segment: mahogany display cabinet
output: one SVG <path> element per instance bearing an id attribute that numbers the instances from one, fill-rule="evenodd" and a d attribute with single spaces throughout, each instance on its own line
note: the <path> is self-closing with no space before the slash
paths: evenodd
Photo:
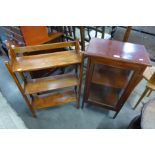
<path id="1" fill-rule="evenodd" d="M 93 38 L 90 42 L 85 54 L 88 58 L 87 70 L 84 96 L 82 106 L 83 107 L 85 102 L 100 105 L 116 112 L 113 118 L 115 118 L 122 107 L 135 87 L 139 82 L 142 78 L 142 74 L 146 67 L 150 65 L 150 60 L 147 52 L 144 46 L 136 44 L 120 42 L 119 41 L 107 40 L 97 38 Z"/>

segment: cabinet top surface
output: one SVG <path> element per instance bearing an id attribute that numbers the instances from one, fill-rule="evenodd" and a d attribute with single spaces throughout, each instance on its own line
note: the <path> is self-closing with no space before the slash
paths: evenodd
<path id="1" fill-rule="evenodd" d="M 85 53 L 88 55 L 93 56 L 97 56 L 109 59 L 112 59 L 120 61 L 124 61 L 141 64 L 144 65 L 150 65 L 150 61 L 149 56 L 144 46 L 142 45 L 130 43 L 126 43 L 118 41 L 107 40 L 96 38 L 92 38 L 94 39 L 91 39 L 90 43 Z"/>

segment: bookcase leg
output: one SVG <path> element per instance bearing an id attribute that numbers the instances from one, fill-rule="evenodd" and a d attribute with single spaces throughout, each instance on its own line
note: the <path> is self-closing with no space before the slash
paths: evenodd
<path id="1" fill-rule="evenodd" d="M 83 65 L 84 57 L 82 57 L 82 63 L 80 65 L 79 80 L 80 82 L 78 93 L 78 95 L 77 102 L 78 100 L 77 108 L 81 107 L 80 106 L 80 101 L 81 91 L 82 85 L 83 71 Z"/>
<path id="2" fill-rule="evenodd" d="M 9 64 L 7 63 L 5 64 L 8 70 L 15 82 L 17 86 L 22 94 L 22 95 L 24 98 L 28 107 L 29 107 L 29 109 L 31 112 L 34 118 L 35 116 L 36 118 L 36 115 L 35 110 L 34 110 L 32 105 L 30 103 L 27 97 L 24 93 L 24 91 L 21 85 L 16 76 L 14 72 L 12 72 L 12 70 Z"/>

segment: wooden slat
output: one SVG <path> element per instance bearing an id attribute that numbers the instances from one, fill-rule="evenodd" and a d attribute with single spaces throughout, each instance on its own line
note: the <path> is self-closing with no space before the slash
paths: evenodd
<path id="1" fill-rule="evenodd" d="M 12 67 L 12 68 L 14 72 L 16 71 L 20 72 L 21 71 L 31 71 L 43 69 L 52 68 L 60 67 L 64 66 L 68 66 L 68 65 L 81 63 L 81 54 L 79 54 L 74 51 L 64 51 L 62 52 L 57 52 L 48 54 L 44 54 L 28 56 L 18 57 L 16 61 L 14 63 Z"/>
<path id="2" fill-rule="evenodd" d="M 16 53 L 21 53 L 30 52 L 39 51 L 46 50 L 55 49 L 62 48 L 70 46 L 75 46 L 75 43 L 77 42 L 73 41 L 71 42 L 62 42 L 49 44 L 37 45 L 33 46 L 19 47 L 15 47 L 14 50 Z"/>
<path id="3" fill-rule="evenodd" d="M 74 86 L 80 85 L 79 84 L 79 82 L 76 76 L 72 74 L 62 74 L 64 75 L 60 75 L 47 77 L 35 79 L 31 79 L 28 81 L 27 82 L 25 86 L 25 94 L 30 94 L 52 90 L 63 88 Z"/>
<path id="4" fill-rule="evenodd" d="M 50 34 L 49 33 L 49 38 L 48 42 L 58 38 L 64 35 L 63 34 L 62 32 L 55 32 Z"/>
<path id="5" fill-rule="evenodd" d="M 60 93 L 56 93 L 46 96 L 39 96 L 35 97 L 33 101 L 32 100 L 32 104 L 34 108 L 34 109 L 38 109 L 50 107 L 58 105 L 67 103 L 72 102 L 76 102 L 76 97 L 74 91 L 67 91 L 62 93 L 58 92 Z"/>
<path id="6" fill-rule="evenodd" d="M 5 43 L 8 50 L 9 59 L 10 59 L 9 63 L 11 66 L 12 68 L 12 64 L 13 66 L 15 59 L 16 61 L 16 57 L 14 52 L 11 46 L 10 42 L 6 41 L 6 43 Z"/>

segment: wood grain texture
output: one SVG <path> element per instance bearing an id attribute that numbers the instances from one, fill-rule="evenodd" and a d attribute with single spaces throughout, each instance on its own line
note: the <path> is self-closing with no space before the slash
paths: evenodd
<path id="1" fill-rule="evenodd" d="M 10 43 L 10 42 L 7 41 L 6 44 L 6 46 L 8 50 L 9 59 L 10 59 L 9 63 L 12 67 L 14 63 L 15 60 L 16 62 L 16 56 L 12 47 Z"/>
<path id="2" fill-rule="evenodd" d="M 127 62 L 140 65 L 148 66 L 150 65 L 150 61 L 149 56 L 144 46 L 142 45 L 135 44 L 131 43 L 126 43 L 118 41 L 110 40 L 106 40 L 97 38 L 92 38 L 85 54 L 91 56 L 97 56 L 103 58 L 110 59 L 123 62 Z"/>
<path id="3" fill-rule="evenodd" d="M 36 109 L 40 109 L 54 106 L 63 104 L 71 102 L 76 102 L 76 97 L 74 91 L 65 91 L 67 92 L 60 93 L 56 93 L 46 96 L 38 96 L 33 99 L 32 104 L 35 110 Z"/>
<path id="4" fill-rule="evenodd" d="M 49 54 L 43 54 L 30 56 L 26 56 L 15 58 L 17 59 L 14 63 L 12 67 L 12 69 L 14 72 L 19 71 L 17 72 L 24 71 L 31 71 L 43 69 L 59 67 L 66 66 L 70 65 L 75 64 L 81 63 L 81 54 L 78 54 L 74 51 L 66 51 L 64 52 L 57 52 Z"/>
<path id="5" fill-rule="evenodd" d="M 60 67 L 68 66 L 74 64 L 78 65 L 80 66 L 80 70 L 75 75 L 71 74 L 63 74 L 55 76 L 50 77 L 46 77 L 37 79 L 33 79 L 27 80 L 23 77 L 23 79 L 25 84 L 24 91 L 22 85 L 23 84 L 18 83 L 18 84 L 23 95 L 25 98 L 28 94 L 32 100 L 31 105 L 29 102 L 28 106 L 33 110 L 33 106 L 36 109 L 45 108 L 53 106 L 70 102 L 74 102 L 77 101 L 77 107 L 79 107 L 80 103 L 81 84 L 82 82 L 82 70 L 83 58 L 83 53 L 79 51 L 79 44 L 78 40 L 73 42 L 65 42 L 57 44 L 52 44 L 33 46 L 29 47 L 17 48 L 16 47 L 12 49 L 14 55 L 9 57 L 11 57 L 9 62 L 13 62 L 10 69 L 14 75 L 16 73 L 14 72 L 22 73 L 18 75 L 21 75 L 21 77 L 23 72 L 36 71 L 46 69 L 50 69 Z M 26 51 L 34 51 L 39 50 L 52 49 L 65 47 L 68 46 L 75 46 L 75 50 L 71 51 L 61 51 L 52 53 L 44 54 L 24 55 L 16 57 L 14 50 L 20 50 L 21 53 Z M 47 95 L 48 91 L 69 87 L 77 87 L 78 85 L 78 92 L 74 90 L 75 91 L 70 91 L 55 93 L 56 94 Z M 40 93 L 41 92 L 46 92 L 46 95 L 40 95 L 36 96 L 36 93 Z M 26 97 L 25 99 L 27 101 L 28 101 Z M 22 52 L 21 51 L 22 48 Z"/>
<path id="6" fill-rule="evenodd" d="M 31 46 L 17 47 L 14 48 L 15 53 L 22 53 L 29 52 L 40 51 L 54 49 L 62 48 L 72 46 L 76 46 L 76 41 L 71 41 L 69 42 L 63 42 L 55 43 L 47 44 L 39 45 Z"/>
<path id="7" fill-rule="evenodd" d="M 25 93 L 26 94 L 30 94 L 52 90 L 63 88 L 74 86 L 78 86 L 79 84 L 79 82 L 76 76 L 72 74 L 61 74 L 63 75 L 59 75 L 47 77 L 42 78 L 32 79 L 28 80 L 26 84 L 25 85 L 25 89 L 24 87 Z"/>
<path id="8" fill-rule="evenodd" d="M 151 83 L 152 82 L 148 82 L 146 86 L 150 89 L 154 91 L 155 91 L 155 84 Z"/>
<path id="9" fill-rule="evenodd" d="M 123 42 L 127 42 L 129 38 L 131 30 L 132 30 L 132 26 L 128 26 L 124 35 Z"/>

